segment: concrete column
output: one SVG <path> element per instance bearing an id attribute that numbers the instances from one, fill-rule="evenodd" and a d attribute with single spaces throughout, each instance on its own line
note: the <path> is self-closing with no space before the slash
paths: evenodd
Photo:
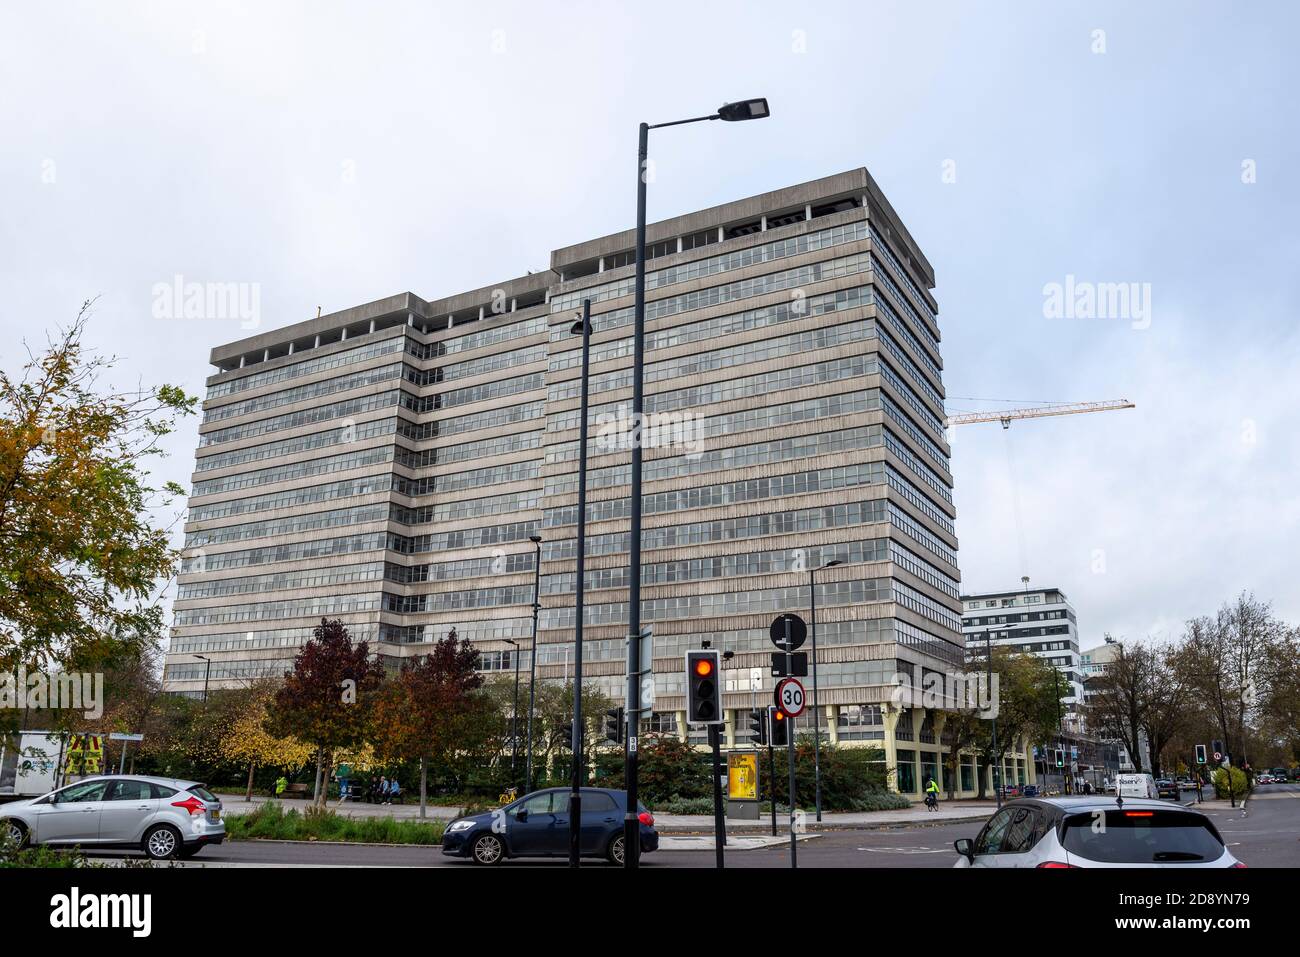
<path id="1" fill-rule="evenodd" d="M 293 355 L 295 350 L 294 349 L 294 343 L 290 341 L 288 348 L 288 354 Z"/>
<path id="2" fill-rule="evenodd" d="M 736 711 L 732 709 L 725 709 L 724 713 L 725 725 L 725 739 L 723 743 L 726 748 L 733 748 L 736 746 L 736 727 L 735 723 L 736 715 Z"/>
<path id="3" fill-rule="evenodd" d="M 760 231 L 767 231 L 768 226 L 767 223 L 768 223 L 767 216 L 763 215 L 761 218 L 761 224 Z"/>
<path id="4" fill-rule="evenodd" d="M 346 341 L 348 335 L 348 331 L 346 327 L 343 327 L 341 335 L 341 341 Z"/>
<path id="5" fill-rule="evenodd" d="M 686 721 L 687 714 L 685 710 L 676 712 L 676 722 L 678 739 L 685 743 L 689 739 L 687 722 Z"/>
<path id="6" fill-rule="evenodd" d="M 268 361 L 270 357 L 269 354 L 269 348 L 264 349 L 263 361 Z"/>
<path id="7" fill-rule="evenodd" d="M 412 314 L 408 314 L 407 325 L 410 327 L 414 327 L 414 320 L 415 316 Z"/>
<path id="8" fill-rule="evenodd" d="M 725 241 L 725 228 L 719 225 L 718 230 L 718 241 L 720 242 Z"/>
<path id="9" fill-rule="evenodd" d="M 517 311 L 517 298 L 511 298 L 510 311 L 513 312 Z"/>
<path id="10" fill-rule="evenodd" d="M 813 217 L 811 204 L 806 204 L 805 209 L 805 220 L 811 220 Z"/>
<path id="11" fill-rule="evenodd" d="M 942 733 L 948 717 L 947 712 L 936 710 L 932 712 L 932 726 L 934 730 L 936 745 L 936 762 L 939 766 L 939 784 L 942 791 L 947 792 L 943 776 L 945 772 L 946 748 L 942 740 Z M 959 778 L 954 782 L 954 793 L 960 790 L 960 783 Z"/>
<path id="12" fill-rule="evenodd" d="M 313 348 L 319 348 L 321 343 L 319 333 L 314 338 L 314 343 Z"/>
<path id="13" fill-rule="evenodd" d="M 897 743 L 895 737 L 895 732 L 900 714 L 898 706 L 885 702 L 881 707 L 882 719 L 884 730 L 883 744 L 885 753 L 885 763 L 887 770 L 897 766 Z M 899 792 L 896 773 L 888 782 L 888 787 L 895 792 Z"/>
<path id="14" fill-rule="evenodd" d="M 683 239 L 679 236 L 676 241 L 677 245 L 677 252 L 679 253 L 683 251 Z"/>
<path id="15" fill-rule="evenodd" d="M 828 740 L 830 744 L 835 745 L 839 744 L 839 739 L 837 719 L 838 713 L 838 706 L 829 704 L 825 706 L 823 718 L 824 726 L 828 731 Z"/>
<path id="16" fill-rule="evenodd" d="M 605 260 L 603 256 L 598 259 L 598 273 L 603 273 L 605 270 Z"/>
<path id="17" fill-rule="evenodd" d="M 480 306 L 478 318 L 481 322 L 485 318 L 486 312 L 486 307 Z"/>
<path id="18" fill-rule="evenodd" d="M 239 361 L 239 368 L 245 368 L 245 356 L 241 355 Z"/>
<path id="19" fill-rule="evenodd" d="M 374 333 L 376 330 L 376 324 L 374 319 L 371 319 L 369 323 L 369 330 L 368 328 L 369 333 Z"/>

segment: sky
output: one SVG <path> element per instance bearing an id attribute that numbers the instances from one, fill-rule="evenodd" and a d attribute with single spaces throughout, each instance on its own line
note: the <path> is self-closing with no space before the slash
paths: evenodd
<path id="1" fill-rule="evenodd" d="M 1104 636 L 1176 638 L 1186 621 L 1249 589 L 1294 623 L 1300 620 L 1295 568 L 1300 507 L 1300 337 L 1296 95 L 1300 64 L 1288 42 L 1300 29 L 1300 8 L 1290 4 L 1142 3 L 854 3 L 147 3 L 10 5 L 0 17 L 0 360 L 11 371 L 85 300 L 97 296 L 88 342 L 120 357 L 113 383 L 170 382 L 202 396 L 211 346 L 408 290 L 429 300 L 547 268 L 551 249 L 633 226 L 636 125 L 707 114 L 726 101 L 766 95 L 773 115 L 761 123 L 693 125 L 654 133 L 649 214 L 655 220 L 865 165 L 935 267 L 949 410 L 983 410 L 1048 402 L 1129 398 L 1135 410 L 957 427 L 952 449 L 964 592 L 1058 586 L 1075 606 L 1085 649 Z M 257 329 L 232 318 L 158 317 L 156 285 L 184 282 L 241 283 L 258 294 Z M 194 417 L 171 439 L 156 478 L 189 484 L 198 434 Z M 1084 295 L 1117 284 L 1133 294 L 1089 317 Z M 1071 290 L 1070 308 L 1051 307 L 1055 288 Z"/>

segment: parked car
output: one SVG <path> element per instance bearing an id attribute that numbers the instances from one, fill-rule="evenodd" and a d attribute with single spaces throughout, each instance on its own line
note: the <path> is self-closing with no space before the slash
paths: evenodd
<path id="1" fill-rule="evenodd" d="M 1180 797 L 1180 787 L 1174 780 L 1165 778 L 1157 781 L 1158 798 L 1163 799 L 1171 799 L 1177 801 Z"/>
<path id="2" fill-rule="evenodd" d="M 1256 784 L 1259 785 L 1275 783 L 1272 775 L 1267 773 L 1262 773 L 1256 777 Z"/>
<path id="3" fill-rule="evenodd" d="M 458 818 L 447 825 L 442 844 L 442 854 L 470 858 L 477 864 L 494 865 L 509 857 L 546 857 L 567 856 L 569 849 L 569 789 L 547 789 L 528 794 L 494 811 Z M 580 852 L 583 857 L 603 857 L 616 866 L 624 864 L 624 816 L 627 805 L 626 791 L 583 787 L 581 791 L 582 813 Z M 654 818 L 644 806 L 638 805 L 640 849 L 644 854 L 658 849 L 658 834 L 654 827 Z"/>
<path id="4" fill-rule="evenodd" d="M 1118 802 L 1114 798 L 1033 798 L 1016 802 L 993 815 L 974 839 L 961 839 L 953 843 L 959 857 L 954 867 L 1004 868 L 1153 867 L 1240 868 L 1246 866 L 1231 855 L 1209 817 L 1197 811 L 1155 800 L 1135 799 Z"/>
<path id="5" fill-rule="evenodd" d="M 189 858 L 209 844 L 220 844 L 226 835 L 221 802 L 200 783 L 172 779 L 136 776 L 102 776 L 83 780 L 36 798 L 0 806 L 0 824 L 9 838 L 19 844 L 66 846 L 139 848 L 151 859 Z"/>

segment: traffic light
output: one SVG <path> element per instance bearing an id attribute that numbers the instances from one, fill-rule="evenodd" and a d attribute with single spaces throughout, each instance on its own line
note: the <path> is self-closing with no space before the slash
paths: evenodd
<path id="1" fill-rule="evenodd" d="M 1055 750 L 1055 764 L 1057 768 L 1064 768 L 1064 754 L 1063 750 L 1059 748 Z"/>
<path id="2" fill-rule="evenodd" d="M 561 727 L 561 739 L 558 746 L 568 751 L 572 749 L 573 735 L 573 721 L 567 721 Z"/>
<path id="3" fill-rule="evenodd" d="M 751 743 L 758 745 L 766 745 L 768 741 L 766 714 L 763 710 L 753 710 L 749 711 L 750 719 Z"/>
<path id="4" fill-rule="evenodd" d="M 623 740 L 623 723 L 624 711 L 622 707 L 606 710 L 603 724 L 604 738 L 611 742 L 620 744 Z"/>
<path id="5" fill-rule="evenodd" d="M 686 652 L 687 722 L 694 724 L 719 724 L 723 722 L 721 701 L 720 666 L 720 653 L 715 650 L 697 650 Z"/>
<path id="6" fill-rule="evenodd" d="M 769 707 L 770 723 L 769 743 L 773 746 L 786 746 L 789 742 L 789 728 L 790 720 L 784 712 L 774 706 Z"/>
<path id="7" fill-rule="evenodd" d="M 1205 765 L 1207 762 L 1206 746 L 1202 744 L 1197 744 L 1195 747 L 1195 760 L 1197 765 Z"/>

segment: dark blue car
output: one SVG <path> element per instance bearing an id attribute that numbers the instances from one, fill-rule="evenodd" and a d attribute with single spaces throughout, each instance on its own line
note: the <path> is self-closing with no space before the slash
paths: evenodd
<path id="1" fill-rule="evenodd" d="M 444 855 L 468 857 L 478 864 L 496 864 L 508 857 L 567 857 L 569 849 L 569 789 L 556 788 L 533 792 L 499 809 L 457 819 L 449 824 L 443 836 L 442 851 Z M 626 791 L 583 787 L 581 791 L 582 813 L 580 849 L 582 857 L 603 857 L 616 866 L 624 863 L 624 814 L 626 806 Z M 643 806 L 639 807 L 641 853 L 658 849 L 658 836 L 652 816 Z"/>

